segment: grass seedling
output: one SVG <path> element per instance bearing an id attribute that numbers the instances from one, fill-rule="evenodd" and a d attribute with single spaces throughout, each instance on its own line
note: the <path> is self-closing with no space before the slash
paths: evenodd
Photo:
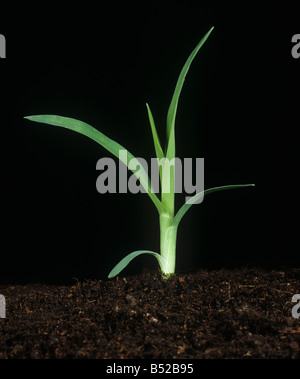
<path id="1" fill-rule="evenodd" d="M 176 251 L 176 240 L 178 227 L 181 220 L 192 205 L 205 195 L 218 191 L 254 186 L 254 184 L 229 185 L 207 189 L 202 192 L 196 194 L 192 197 L 175 213 L 175 193 L 174 189 L 175 177 L 175 167 L 162 165 L 160 167 L 161 193 L 160 200 L 151 190 L 151 183 L 147 173 L 141 165 L 139 172 L 139 176 L 136 175 L 136 170 L 131 171 L 137 176 L 141 184 L 155 205 L 159 214 L 160 228 L 160 254 L 152 251 L 144 250 L 135 251 L 131 253 L 124 258 L 113 268 L 107 277 L 111 278 L 117 275 L 136 257 L 142 254 L 149 254 L 155 257 L 159 264 L 163 277 L 166 278 L 175 273 Z M 157 159 L 162 162 L 167 158 L 170 162 L 175 156 L 175 122 L 178 103 L 183 84 L 191 64 L 200 49 L 207 40 L 213 29 L 212 27 L 198 44 L 188 58 L 179 76 L 169 108 L 167 116 L 166 131 L 166 146 L 164 150 L 162 149 L 152 113 L 148 104 L 146 104 Z M 54 115 L 35 115 L 25 117 L 26 119 L 37 122 L 66 128 L 74 131 L 86 136 L 95 141 L 119 159 L 119 150 L 126 150 L 128 159 L 123 161 L 130 170 L 129 161 L 135 157 L 116 142 L 107 137 L 90 125 L 81 121 L 71 118 Z"/>

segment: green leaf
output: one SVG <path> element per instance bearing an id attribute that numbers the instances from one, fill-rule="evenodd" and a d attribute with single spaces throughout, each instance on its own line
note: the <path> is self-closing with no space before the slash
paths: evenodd
<path id="1" fill-rule="evenodd" d="M 142 254 L 149 254 L 154 256 L 158 261 L 161 268 L 162 272 L 166 272 L 167 262 L 162 256 L 157 253 L 151 251 L 145 250 L 138 250 L 140 251 L 136 251 L 129 254 L 124 258 L 114 267 L 110 273 L 109 272 L 108 278 L 110 278 L 114 277 L 120 273 L 133 259 Z"/>
<path id="2" fill-rule="evenodd" d="M 252 184 L 243 184 L 241 185 L 231 185 L 216 187 L 211 188 L 198 193 L 189 199 L 188 202 L 183 205 L 179 210 L 173 220 L 171 224 L 171 226 L 179 227 L 178 226 L 182 218 L 185 214 L 195 202 L 197 202 L 201 197 L 214 192 L 226 190 L 237 189 L 247 187 L 252 187 L 256 185 Z"/>
<path id="3" fill-rule="evenodd" d="M 151 127 L 154 144 L 156 155 L 156 156 L 158 160 L 162 160 L 164 157 L 164 155 L 156 128 L 153 116 L 150 108 L 148 104 L 146 103 L 150 125 Z M 159 166 L 160 179 L 162 182 L 162 168 L 163 167 Z"/>
<path id="4" fill-rule="evenodd" d="M 174 158 L 176 154 L 175 139 L 175 122 L 178 104 L 179 99 L 184 82 L 190 66 L 196 55 L 205 42 L 207 40 L 213 29 L 213 26 L 201 40 L 196 47 L 192 52 L 186 62 L 180 73 L 169 108 L 167 116 L 167 128 L 166 132 L 167 136 L 166 157 L 170 162 Z M 175 170 L 173 166 L 170 171 L 170 193 L 162 194 L 162 202 L 166 209 L 169 214 L 173 217 L 174 212 L 175 196 L 174 192 L 175 176 Z"/>
<path id="5" fill-rule="evenodd" d="M 153 116 L 150 108 L 148 104 L 146 103 L 150 125 L 151 127 L 154 144 L 157 159 L 159 159 L 159 160 L 164 158 L 164 155 L 157 132 Z"/>
<path id="6" fill-rule="evenodd" d="M 178 103 L 181 91 L 187 74 L 191 64 L 200 49 L 206 41 L 214 28 L 213 26 L 201 40 L 193 51 L 190 55 L 185 64 L 179 76 L 167 115 L 167 151 L 166 156 L 170 159 L 175 158 L 175 122 Z"/>
<path id="7" fill-rule="evenodd" d="M 122 162 L 127 166 L 132 159 L 134 159 L 134 156 L 122 146 L 118 143 L 112 140 L 90 125 L 86 123 L 72 118 L 64 117 L 56 115 L 35 115 L 23 117 L 26 119 L 36 122 L 43 123 L 51 125 L 63 127 L 81 134 L 86 136 L 95 141 L 102 146 L 112 154 L 118 158 L 119 158 L 119 150 L 126 150 L 128 159 L 121 159 Z M 151 192 L 151 185 L 149 177 L 144 169 L 141 164 L 139 172 L 141 176 L 137 178 L 139 179 L 141 184 L 144 188 L 155 205 L 160 214 L 164 209 L 164 208 L 161 202 L 154 193 Z M 134 174 L 136 173 L 132 171 Z"/>

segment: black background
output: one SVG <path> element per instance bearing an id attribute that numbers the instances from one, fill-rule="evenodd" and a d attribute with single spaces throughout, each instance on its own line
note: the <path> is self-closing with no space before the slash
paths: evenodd
<path id="1" fill-rule="evenodd" d="M 181 2 L 131 2 L 90 3 L 31 6 L 27 4 L 3 7 L 0 16 L 0 33 L 6 36 L 8 58 L 0 60 L 1 114 L 1 236 L 0 283 L 48 282 L 53 283 L 73 283 L 75 278 L 106 278 L 113 265 L 131 251 L 142 249 L 159 251 L 159 228 L 157 211 L 146 194 L 99 194 L 96 190 L 96 161 L 109 155 L 102 147 L 82 136 L 64 129 L 24 121 L 23 116 L 34 114 L 57 114 L 79 119 L 92 125 L 139 157 L 154 158 L 154 149 L 145 104 L 150 104 L 160 136 L 164 142 L 166 114 L 179 73 L 189 54 L 212 25 L 215 29 L 193 63 L 181 94 L 176 126 L 177 157 L 205 157 L 205 187 L 231 184 L 256 183 L 256 188 L 222 192 L 207 196 L 203 203 L 191 209 L 180 224 L 177 248 L 177 272 L 186 272 L 201 268 L 231 268 L 244 266 L 279 267 L 299 267 L 300 255 L 292 242 L 297 233 L 297 222 L 290 217 L 297 214 L 297 169 L 290 169 L 297 159 L 298 97 L 300 61 L 291 57 L 291 37 L 300 31 L 296 9 L 287 5 L 282 9 L 273 4 L 269 6 L 257 2 L 245 5 L 185 1 Z M 143 256 L 136 259 L 122 274 L 126 275 L 156 269 L 157 265 L 152 257 Z M 177 196 L 176 209 L 183 203 L 183 196 Z"/>

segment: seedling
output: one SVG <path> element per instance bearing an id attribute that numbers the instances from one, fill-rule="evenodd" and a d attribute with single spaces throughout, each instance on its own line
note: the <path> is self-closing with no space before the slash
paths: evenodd
<path id="1" fill-rule="evenodd" d="M 176 241 L 178 226 L 183 217 L 192 205 L 199 201 L 204 195 L 218 191 L 254 186 L 254 184 L 229 185 L 207 189 L 194 195 L 180 208 L 176 214 L 174 205 L 175 195 L 174 187 L 175 179 L 175 170 L 174 166 L 161 164 L 160 168 L 161 190 L 160 200 L 151 190 L 151 183 L 147 173 L 141 165 L 138 177 L 135 170 L 132 170 L 151 199 L 156 207 L 159 214 L 160 228 L 160 254 L 147 250 L 141 250 L 130 253 L 117 264 L 107 277 L 111 278 L 117 275 L 136 257 L 142 254 L 149 254 L 155 257 L 159 264 L 163 277 L 166 278 L 175 273 L 176 251 Z M 188 72 L 190 66 L 196 55 L 208 38 L 214 28 L 211 28 L 198 44 L 187 60 L 179 76 L 167 115 L 166 132 L 166 146 L 164 150 L 162 149 L 152 113 L 148 104 L 146 104 L 157 158 L 160 162 L 171 161 L 175 156 L 175 121 L 179 98 L 185 78 Z M 129 163 L 135 157 L 125 149 L 121 145 L 107 137 L 90 125 L 81 121 L 71 118 L 54 115 L 34 115 L 25 117 L 26 119 L 37 122 L 66 128 L 84 135 L 95 141 L 123 162 L 130 170 Z M 128 159 L 123 161 L 119 154 L 120 150 L 126 150 Z"/>

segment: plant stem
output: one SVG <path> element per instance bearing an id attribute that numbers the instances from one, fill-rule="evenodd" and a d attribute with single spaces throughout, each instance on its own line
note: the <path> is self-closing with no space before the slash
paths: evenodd
<path id="1" fill-rule="evenodd" d="M 166 278 L 175 273 L 176 257 L 176 248 L 177 226 L 173 226 L 172 222 L 174 218 L 175 198 L 174 194 L 175 172 L 175 167 L 170 163 L 169 159 L 164 159 L 162 164 L 161 181 L 162 179 L 161 188 L 162 189 L 161 200 L 165 211 L 160 212 L 160 250 L 161 256 L 166 260 L 166 266 L 162 270 L 162 275 Z M 175 153 L 175 139 L 172 153 Z"/>
<path id="2" fill-rule="evenodd" d="M 176 257 L 176 245 L 177 231 L 177 227 L 171 226 L 173 218 L 167 213 L 162 213 L 160 216 L 160 237 L 161 241 L 160 242 L 161 256 L 166 259 L 167 264 L 167 268 L 163 271 L 163 275 L 167 277 L 175 273 Z"/>

